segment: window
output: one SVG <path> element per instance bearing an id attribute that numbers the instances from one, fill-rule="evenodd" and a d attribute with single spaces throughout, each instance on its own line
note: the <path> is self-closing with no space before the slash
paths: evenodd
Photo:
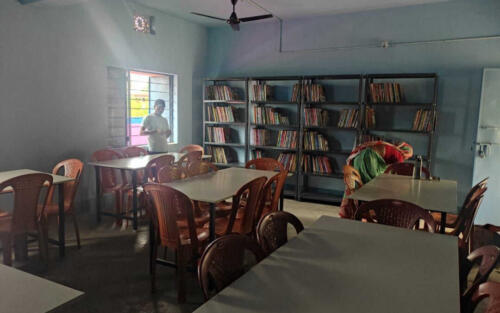
<path id="1" fill-rule="evenodd" d="M 171 136 L 167 139 L 169 143 L 177 143 L 177 75 L 134 71 L 127 71 L 127 108 L 126 129 L 127 133 L 126 137 L 127 145 L 143 145 L 147 144 L 147 136 L 140 136 L 140 131 L 143 119 L 154 111 L 154 104 L 157 99 L 164 99 L 166 106 L 162 116 L 167 119 L 172 132 Z"/>

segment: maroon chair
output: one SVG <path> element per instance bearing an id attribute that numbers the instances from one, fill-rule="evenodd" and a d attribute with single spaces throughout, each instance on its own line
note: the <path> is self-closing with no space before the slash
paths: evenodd
<path id="1" fill-rule="evenodd" d="M 216 292 L 219 292 L 234 281 L 244 274 L 249 269 L 244 265 L 248 264 L 245 252 L 247 251 L 253 254 L 255 263 L 259 262 L 265 257 L 259 246 L 255 241 L 247 236 L 236 234 L 231 234 L 220 237 L 209 244 L 203 253 L 198 264 L 198 279 L 206 301 L 210 298 L 210 287 L 212 283 Z"/>
<path id="2" fill-rule="evenodd" d="M 471 301 L 472 295 L 476 292 L 479 285 L 487 281 L 490 274 L 495 267 L 499 259 L 500 252 L 500 248 L 495 246 L 485 246 L 475 250 L 466 257 L 468 258 L 460 258 L 460 273 L 461 301 L 461 305 L 464 312 L 468 312 L 471 307 Z M 471 285 L 467 287 L 467 280 L 471 270 L 475 264 L 479 265 L 478 271 L 472 281 Z"/>
<path id="3" fill-rule="evenodd" d="M 482 299 L 488 298 L 489 300 L 488 304 L 484 313 L 500 313 L 500 283 L 491 281 L 482 284 L 479 286 L 477 291 L 473 294 L 472 299 L 473 307 L 475 307 Z M 473 308 L 472 308 L 470 312 L 473 312 Z"/>
<path id="4" fill-rule="evenodd" d="M 264 170 L 273 171 L 277 170 L 281 172 L 285 170 L 283 164 L 276 160 L 277 159 L 267 158 L 259 158 L 248 161 L 245 165 L 245 168 L 254 168 L 260 170 Z"/>
<path id="5" fill-rule="evenodd" d="M 486 245 L 491 245 L 500 246 L 500 227 L 489 224 L 484 225 L 474 225 L 471 235 L 470 239 L 471 245 L 471 249 L 472 251 Z"/>
<path id="6" fill-rule="evenodd" d="M 288 173 L 289 172 L 285 170 L 268 179 L 263 187 L 260 205 L 258 210 L 256 214 L 256 223 L 265 215 L 272 212 L 277 212 L 279 209 L 279 205 L 281 197 L 285 183 Z"/>
<path id="7" fill-rule="evenodd" d="M 406 163 L 395 163 L 391 164 L 386 168 L 385 173 L 400 175 L 408 176 L 412 176 L 413 174 L 414 166 L 416 166 L 412 163 L 408 163 L 404 162 Z M 427 168 L 423 167 L 422 168 L 422 172 L 426 179 L 430 178 L 430 172 Z"/>
<path id="8" fill-rule="evenodd" d="M 273 252 L 288 241 L 287 226 L 289 224 L 293 225 L 298 235 L 304 228 L 302 222 L 294 215 L 290 213 L 282 211 L 272 212 L 264 216 L 259 222 L 256 230 L 257 236 L 257 240 L 263 251 L 268 255 Z"/>
<path id="9" fill-rule="evenodd" d="M 369 222 L 411 229 L 419 229 L 419 226 L 421 219 L 424 223 L 424 229 L 430 232 L 435 232 L 436 227 L 432 216 L 424 209 L 414 204 L 405 201 L 390 199 L 381 199 L 363 203 L 356 213 L 355 219 L 360 220 L 364 218 Z"/>
<path id="10" fill-rule="evenodd" d="M 464 253 L 470 251 L 470 238 L 475 217 L 480 206 L 482 202 L 484 192 L 486 191 L 486 188 L 480 191 L 480 194 L 465 207 L 461 210 L 457 220 L 456 225 L 451 231 L 444 233 L 451 235 L 459 237 L 459 247 L 464 250 Z"/>
<path id="11" fill-rule="evenodd" d="M 178 165 L 183 167 L 186 169 L 188 168 L 190 163 L 192 163 L 196 161 L 202 161 L 203 151 L 199 151 L 195 150 L 187 153 L 181 157 L 177 163 Z"/>
<path id="12" fill-rule="evenodd" d="M 145 177 L 144 180 L 150 182 L 156 182 L 158 171 L 162 168 L 168 166 L 172 167 L 173 166 L 175 161 L 175 157 L 171 155 L 162 155 L 157 157 L 156 157 L 148 162 L 145 168 L 144 173 Z"/>
<path id="13" fill-rule="evenodd" d="M 179 153 L 188 153 L 194 151 L 201 151 L 203 154 L 203 150 L 204 151 L 202 146 L 193 144 L 189 144 L 180 149 Z"/>

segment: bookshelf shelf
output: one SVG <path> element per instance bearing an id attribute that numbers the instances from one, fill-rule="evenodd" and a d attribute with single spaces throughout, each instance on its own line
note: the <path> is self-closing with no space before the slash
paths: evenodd
<path id="1" fill-rule="evenodd" d="M 297 105 L 301 104 L 299 102 L 282 100 L 272 100 L 260 101 L 252 100 L 251 102 L 252 104 L 261 105 Z"/>
<path id="2" fill-rule="evenodd" d="M 243 148 L 245 147 L 245 145 L 240 143 L 226 143 L 208 142 L 204 142 L 205 145 L 218 146 L 238 147 Z"/>
<path id="3" fill-rule="evenodd" d="M 295 130 L 293 129 L 297 129 L 300 127 L 297 125 L 289 125 L 263 124 L 255 124 L 253 123 L 249 126 L 262 128 L 279 129 L 290 129 Z"/>
<path id="4" fill-rule="evenodd" d="M 312 105 L 316 105 L 335 106 L 351 106 L 356 105 L 354 106 L 358 106 L 361 104 L 358 102 L 340 101 L 326 101 L 324 102 L 304 102 L 305 104 Z"/>
<path id="5" fill-rule="evenodd" d="M 302 127 L 305 129 L 309 129 L 313 130 L 315 129 L 322 130 L 320 129 L 329 130 L 335 130 L 354 131 L 358 131 L 358 128 L 345 127 L 329 126 L 306 126 Z"/>
<path id="6" fill-rule="evenodd" d="M 295 148 L 289 148 L 273 146 L 269 146 L 253 145 L 248 146 L 252 149 L 272 150 L 289 151 L 296 151 L 299 149 Z"/>
<path id="7" fill-rule="evenodd" d="M 203 122 L 207 125 L 223 125 L 240 126 L 246 126 L 246 123 L 244 122 L 219 122 L 209 121 L 205 121 Z"/>
<path id="8" fill-rule="evenodd" d="M 242 100 L 203 100 L 204 103 L 222 103 L 233 104 L 246 105 L 246 101 Z"/>

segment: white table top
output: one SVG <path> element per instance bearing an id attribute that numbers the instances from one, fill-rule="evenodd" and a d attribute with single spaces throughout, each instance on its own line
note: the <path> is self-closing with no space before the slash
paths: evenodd
<path id="1" fill-rule="evenodd" d="M 28 169 L 19 169 L 21 170 L 16 170 L 0 172 L 0 183 L 15 177 L 17 176 L 29 174 L 39 173 L 48 174 L 52 176 L 53 178 L 53 184 L 59 184 L 75 180 L 73 178 L 59 175 L 54 175 L 54 174 L 37 171 Z"/>
<path id="2" fill-rule="evenodd" d="M 278 174 L 277 172 L 242 168 L 228 168 L 214 172 L 164 184 L 184 193 L 192 200 L 214 203 L 227 199 L 236 193 L 243 185 L 256 178 L 264 176 L 268 178 L 268 179 Z"/>
<path id="3" fill-rule="evenodd" d="M 458 213 L 457 204 L 457 182 L 450 180 L 415 180 L 409 176 L 405 176 L 388 174 L 381 174 L 351 194 L 348 198 L 357 200 L 370 201 L 381 199 L 394 199 L 401 200 L 413 203 L 427 210 L 456 214 Z"/>
<path id="4" fill-rule="evenodd" d="M 0 312 L 5 313 L 28 313 L 47 312 L 84 294 L 79 291 L 50 281 L 21 271 L 5 265 L 0 264 Z"/>
<path id="5" fill-rule="evenodd" d="M 197 313 L 218 312 L 238 313 L 261 312 L 301 312 L 358 313 L 362 312 L 379 313 L 430 313 L 459 313 L 458 246 L 456 237 L 337 218 L 322 216 L 318 221 L 254 267 L 247 273 L 195 311 Z"/>
<path id="6" fill-rule="evenodd" d="M 171 152 L 169 153 L 155 154 L 136 157 L 128 158 L 116 159 L 107 161 L 91 162 L 87 163 L 94 166 L 111 168 L 131 170 L 138 170 L 142 169 L 146 167 L 147 163 L 153 159 L 163 155 L 171 155 L 175 157 L 175 162 L 179 161 L 180 158 L 186 154 L 184 153 Z M 202 159 L 210 159 L 212 155 L 203 155 Z"/>

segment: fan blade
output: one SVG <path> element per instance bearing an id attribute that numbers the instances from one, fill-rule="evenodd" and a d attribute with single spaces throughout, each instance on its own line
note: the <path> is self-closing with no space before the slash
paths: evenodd
<path id="1" fill-rule="evenodd" d="M 269 15 L 262 15 L 249 17 L 239 18 L 240 22 L 246 22 L 251 21 L 264 19 L 271 18 L 274 16 L 271 14 L 267 14 Z"/>
<path id="2" fill-rule="evenodd" d="M 239 31 L 240 29 L 239 24 L 229 24 L 234 31 Z"/>
<path id="3" fill-rule="evenodd" d="M 199 13 L 193 12 L 189 12 L 192 14 L 205 17 L 219 20 L 224 21 L 226 21 L 226 19 L 215 17 Z"/>

